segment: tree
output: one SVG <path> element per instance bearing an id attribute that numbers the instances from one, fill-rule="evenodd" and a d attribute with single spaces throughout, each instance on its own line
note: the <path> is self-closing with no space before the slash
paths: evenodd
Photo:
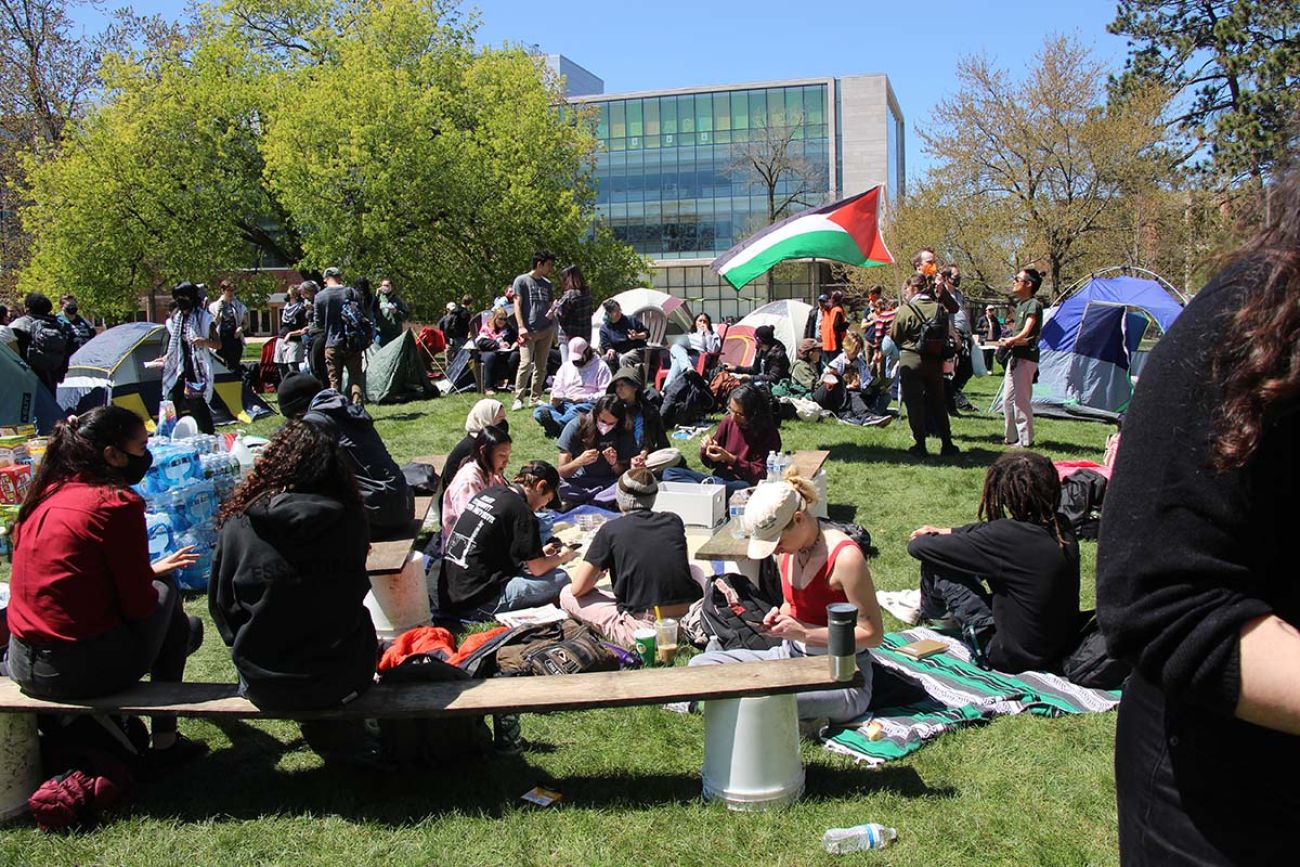
<path id="1" fill-rule="evenodd" d="M 1169 122 L 1192 142 L 1186 154 L 1208 178 L 1225 188 L 1251 177 L 1257 187 L 1278 160 L 1294 149 L 1294 124 L 1300 109 L 1300 4 L 1267 0 L 1120 0 L 1115 20 L 1108 27 L 1111 33 L 1128 37 L 1130 51 L 1123 74 L 1111 80 L 1112 93 L 1121 98 L 1157 85 L 1181 94 L 1179 109 Z"/>
<path id="2" fill-rule="evenodd" d="M 1017 83 L 983 57 L 963 58 L 958 65 L 959 91 L 943 100 L 933 113 L 934 127 L 920 132 L 925 148 L 940 162 L 932 175 L 943 201 L 964 203 L 964 211 L 975 225 L 988 214 L 1001 214 L 1007 219 L 999 236 L 1016 245 L 1010 267 L 1041 263 L 1053 293 L 1065 289 L 1065 277 L 1082 259 L 1082 240 L 1108 228 L 1107 214 L 1124 195 L 1155 183 L 1167 95 L 1158 87 L 1130 93 L 1122 102 L 1104 102 L 1106 77 L 1103 67 L 1074 39 L 1054 37 L 1047 39 L 1024 80 Z M 969 227 L 956 237 L 973 237 Z M 972 263 L 982 260 L 971 252 Z"/>

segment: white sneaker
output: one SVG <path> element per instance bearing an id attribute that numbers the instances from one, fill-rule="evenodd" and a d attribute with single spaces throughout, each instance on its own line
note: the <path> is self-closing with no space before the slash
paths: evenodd
<path id="1" fill-rule="evenodd" d="M 513 403 L 511 407 L 511 411 L 516 411 L 520 410 L 524 408 L 525 404 L 523 400 L 517 398 Z"/>

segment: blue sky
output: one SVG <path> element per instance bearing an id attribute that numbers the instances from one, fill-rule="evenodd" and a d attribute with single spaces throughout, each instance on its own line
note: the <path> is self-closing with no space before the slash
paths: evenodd
<path id="1" fill-rule="evenodd" d="M 882 3 L 869 0 L 815 0 L 805 3 L 771 0 L 655 0 L 641 3 L 624 0 L 479 0 L 473 4 L 481 13 L 480 42 L 496 46 L 506 42 L 538 45 L 544 52 L 564 54 L 605 80 L 607 92 L 882 72 L 888 74 L 909 128 L 906 158 L 909 176 L 916 177 L 928 163 L 912 130 L 925 124 L 930 109 L 955 87 L 956 60 L 964 54 L 987 52 L 1000 66 L 1019 73 L 1049 33 L 1074 34 L 1117 69 L 1125 56 L 1125 41 L 1104 31 L 1116 12 L 1114 0 L 963 0 Z M 136 10 L 177 16 L 185 5 L 174 0 L 138 0 Z"/>

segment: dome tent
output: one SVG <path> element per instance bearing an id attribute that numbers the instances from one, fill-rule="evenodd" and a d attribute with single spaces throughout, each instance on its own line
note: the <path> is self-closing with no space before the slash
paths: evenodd
<path id="1" fill-rule="evenodd" d="M 48 433 L 60 417 L 59 407 L 48 390 L 22 358 L 6 345 L 0 343 L 0 426 L 35 425 L 39 433 Z"/>
<path id="2" fill-rule="evenodd" d="M 770 302 L 755 309 L 726 330 L 722 348 L 722 361 L 742 367 L 751 364 L 756 353 L 755 329 L 764 325 L 772 325 L 776 339 L 783 344 L 789 357 L 793 360 L 796 356 L 799 344 L 804 334 L 807 321 L 813 310 L 812 306 L 799 300 L 788 299 Z"/>
<path id="3" fill-rule="evenodd" d="M 135 411 L 152 427 L 162 395 L 162 371 L 160 367 L 147 367 L 146 363 L 161 357 L 165 351 L 167 331 L 165 326 L 146 322 L 131 322 L 107 329 L 85 344 L 72 356 L 68 372 L 58 390 L 58 403 L 65 412 L 82 412 L 94 407 L 113 403 Z M 215 424 L 247 423 L 273 412 L 244 382 L 239 372 L 232 371 L 213 354 L 209 359 L 214 379 L 213 397 L 209 404 Z"/>

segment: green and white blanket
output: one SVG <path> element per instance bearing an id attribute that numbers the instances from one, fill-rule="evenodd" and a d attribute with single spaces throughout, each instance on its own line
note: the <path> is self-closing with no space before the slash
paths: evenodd
<path id="1" fill-rule="evenodd" d="M 1119 702 L 1120 692 L 1090 689 L 1074 685 L 1061 676 L 1040 672 L 1026 672 L 1015 675 L 983 670 L 971 662 L 969 649 L 957 638 L 945 636 L 928 629 L 916 628 L 886 635 L 883 644 L 871 652 L 877 664 L 920 686 L 926 697 L 910 704 L 881 708 L 861 718 L 824 742 L 828 750 L 851 756 L 873 766 L 907 756 L 927 742 L 948 731 L 985 722 L 997 716 L 1027 713 L 1050 717 L 1112 710 Z M 949 651 L 917 661 L 896 651 L 900 646 L 923 639 L 936 639 L 949 645 Z M 882 735 L 875 741 L 868 738 L 868 727 L 877 722 Z"/>

